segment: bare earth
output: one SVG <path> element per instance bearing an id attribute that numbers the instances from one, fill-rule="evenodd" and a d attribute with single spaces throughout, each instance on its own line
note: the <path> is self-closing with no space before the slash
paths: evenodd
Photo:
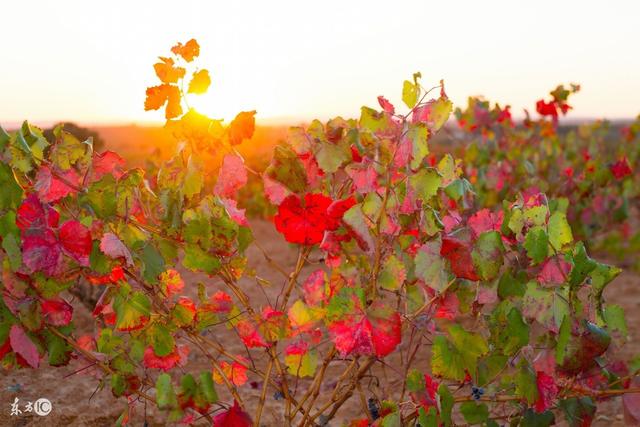
<path id="1" fill-rule="evenodd" d="M 126 406 L 126 400 L 112 397 L 109 386 L 99 389 L 99 381 L 87 371 L 64 378 L 87 365 L 81 358 L 63 368 L 49 368 L 44 360 L 42 369 L 36 370 L 25 369 L 0 373 L 0 426 L 112 426 Z M 607 301 L 621 305 L 626 313 L 630 336 L 629 343 L 620 350 L 627 357 L 640 354 L 640 341 L 636 335 L 640 333 L 640 275 L 625 271 L 609 287 L 606 293 Z M 283 277 L 269 265 L 256 247 L 251 247 L 248 252 L 251 267 L 255 269 L 261 277 L 270 281 L 272 286 L 265 289 L 266 297 L 253 279 L 243 279 L 241 283 L 245 291 L 257 302 L 254 306 L 267 304 L 267 296 L 273 302 L 277 296 L 283 283 Z M 293 269 L 296 258 L 296 250 L 285 242 L 269 223 L 264 221 L 253 221 L 256 238 L 276 262 L 285 268 Z M 48 416 L 42 417 L 29 413 L 10 417 L 11 404 L 17 396 L 20 400 L 22 409 L 25 401 L 34 401 L 44 396 L 52 402 L 53 410 Z M 623 426 L 620 398 L 601 403 L 593 426 Z M 284 426 L 283 403 L 270 397 L 274 391 L 270 390 L 261 423 L 266 426 Z M 146 417 L 147 425 L 165 425 L 164 416 L 151 408 L 146 411 L 143 402 L 137 403 L 131 420 L 132 426 L 143 426 Z M 337 418 L 330 422 L 329 426 L 341 426 L 343 420 L 362 414 L 360 400 L 356 393 L 337 414 Z M 196 296 L 196 281 L 205 281 L 209 293 L 222 288 L 221 284 L 214 280 L 188 272 L 182 272 L 188 294 Z M 76 301 L 74 319 L 80 333 L 93 333 L 93 320 L 88 309 Z M 243 386 L 249 414 L 253 415 L 253 410 L 257 404 L 262 385 L 259 379 L 249 376 L 249 383 Z M 390 362 L 390 367 L 381 372 L 389 381 L 388 389 L 375 389 L 378 395 L 396 395 L 402 376 L 395 372 Z M 194 372 L 210 368 L 206 360 L 194 349 L 191 354 L 186 370 Z M 239 355 L 246 354 L 240 339 L 223 340 L 228 351 Z M 260 351 L 255 351 L 254 358 L 259 366 L 264 363 L 264 357 Z M 321 396 L 330 394 L 334 383 L 328 381 L 325 389 L 321 390 Z M 218 391 L 222 400 L 230 400 L 223 387 L 219 386 Z M 301 279 L 305 278 L 316 266 L 309 266 L 302 272 Z M 426 356 L 418 360 L 418 368 L 426 369 Z M 299 390 L 305 390 L 309 383 L 308 379 L 298 383 Z M 340 372 L 344 366 L 333 367 L 334 372 Z M 206 421 L 202 418 L 197 425 L 206 425 Z M 254 380 L 258 382 L 253 389 L 250 382 Z M 365 389 L 364 394 L 371 394 Z"/>

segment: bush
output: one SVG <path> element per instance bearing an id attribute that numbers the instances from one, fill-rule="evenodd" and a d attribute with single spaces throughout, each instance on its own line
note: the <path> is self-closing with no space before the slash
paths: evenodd
<path id="1" fill-rule="evenodd" d="M 402 97 L 407 113 L 399 113 L 384 97 L 379 97 L 380 110 L 363 106 L 359 120 L 334 119 L 291 130 L 288 140 L 275 148 L 271 162 L 264 172 L 248 171 L 235 147 L 253 135 L 255 111 L 241 112 L 229 125 L 184 108 L 186 95 L 204 93 L 211 82 L 207 70 L 192 68 L 200 46 L 192 39 L 153 66 L 162 83 L 147 90 L 145 109 L 165 109 L 167 126 L 182 143 L 182 149 L 152 176 L 139 169 L 127 170 L 117 153 L 95 153 L 90 145 L 58 128 L 53 142 L 28 123 L 12 134 L 0 132 L 2 195 L 0 199 L 3 273 L 0 331 L 2 365 L 6 368 L 30 368 L 66 365 L 72 356 L 84 358 L 97 366 L 116 397 L 142 398 L 166 411 L 168 420 L 192 423 L 204 418 L 218 426 L 259 425 L 267 397 L 281 400 L 285 424 L 326 425 L 350 398 L 361 401 L 361 413 L 352 415 L 351 425 L 451 425 L 461 419 L 470 424 L 497 425 L 497 419 L 523 425 L 550 425 L 561 411 L 570 425 L 589 425 L 600 400 L 639 391 L 631 385 L 639 366 L 615 359 L 627 332 L 621 307 L 604 303 L 603 291 L 621 270 L 590 258 L 583 242 L 576 240 L 569 222 L 575 211 L 563 192 L 552 191 L 553 199 L 524 185 L 502 194 L 487 182 L 493 164 L 468 157 L 465 164 L 451 155 L 430 156 L 428 142 L 443 126 L 453 110 L 442 83 L 426 91 L 417 74 L 403 84 Z M 238 279 L 248 274 L 246 252 L 253 240 L 252 229 L 236 199 L 251 174 L 262 178 L 265 197 L 275 206 L 274 227 L 299 251 L 294 271 L 284 271 L 281 293 L 272 305 L 259 307 Z M 93 312 L 98 330 L 96 336 L 77 336 L 73 324 L 73 308 L 63 295 L 84 282 L 104 288 Z M 188 372 L 188 354 L 197 351 L 209 360 L 212 370 Z M 189 270 L 210 276 L 206 284 L 185 283 L 180 272 Z M 244 356 L 227 351 L 224 339 L 240 339 L 247 350 Z M 247 406 L 250 383 L 261 390 L 256 406 Z M 554 131 L 556 124 L 543 118 L 531 125 Z M 180 296 L 186 286 L 198 286 L 198 298 Z M 320 257 L 323 262 L 307 276 L 302 268 Z M 541 106 L 546 115 L 556 101 Z M 126 410 L 118 423 L 129 419 Z"/>

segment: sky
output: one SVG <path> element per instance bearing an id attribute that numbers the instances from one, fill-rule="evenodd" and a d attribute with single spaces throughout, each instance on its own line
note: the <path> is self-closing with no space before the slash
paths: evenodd
<path id="1" fill-rule="evenodd" d="M 400 107 L 402 81 L 421 70 L 425 88 L 444 80 L 448 94 L 456 106 L 464 106 L 469 95 L 483 95 L 488 99 L 511 105 L 516 115 L 561 83 L 580 82 L 583 91 L 574 98 L 573 118 L 631 118 L 640 113 L 640 57 L 638 53 L 640 4 L 637 0 L 604 2 L 587 0 L 433 1 L 217 1 L 68 0 L 52 1 L 11 0 L 3 2 L 0 29 L 0 125 L 28 119 L 36 123 L 69 120 L 86 124 L 118 124 L 162 122 L 162 112 L 144 112 L 145 88 L 158 83 L 151 65 L 176 42 L 196 38 L 201 45 L 200 66 L 210 70 L 213 84 L 208 92 L 192 102 L 198 110 L 215 118 L 232 119 L 239 110 L 258 110 L 257 118 L 265 123 L 287 123 L 335 117 L 358 117 L 360 105 L 377 105 L 376 96 L 383 95 Z"/>

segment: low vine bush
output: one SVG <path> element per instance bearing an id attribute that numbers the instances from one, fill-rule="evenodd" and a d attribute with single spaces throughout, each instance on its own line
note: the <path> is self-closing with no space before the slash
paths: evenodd
<path id="1" fill-rule="evenodd" d="M 638 261 L 627 256 L 640 250 L 640 226 L 637 219 L 640 212 L 640 176 L 633 171 L 640 160 L 640 116 L 628 126 L 613 127 L 607 120 L 586 123 L 568 132 L 558 127 L 558 118 L 571 110 L 570 97 L 580 89 L 577 85 L 561 86 L 550 92 L 550 100 L 539 100 L 536 104 L 536 111 L 541 117 L 537 120 L 532 119 L 527 111 L 523 124 L 516 125 L 512 119 L 509 106 L 503 107 L 480 98 L 470 98 L 465 109 L 458 108 L 455 113 L 460 131 L 454 139 L 458 144 L 455 153 L 463 159 L 465 172 L 473 184 L 479 205 L 489 207 L 505 199 L 509 200 L 521 193 L 544 192 L 547 196 L 568 203 L 567 216 L 573 231 L 593 248 L 600 250 L 623 261 L 627 258 L 636 269 L 640 269 Z"/>
<path id="2" fill-rule="evenodd" d="M 248 168 L 235 148 L 253 135 L 255 111 L 240 112 L 230 124 L 209 118 L 188 107 L 187 97 L 206 92 L 211 81 L 208 71 L 194 66 L 200 47 L 192 40 L 175 46 L 153 66 L 161 83 L 146 90 L 145 110 L 164 109 L 168 127 L 180 142 L 178 153 L 151 175 L 140 169 L 126 169 L 124 160 L 112 152 L 95 153 L 91 144 L 57 128 L 51 141 L 27 121 L 14 133 L 0 132 L 2 295 L 0 302 L 0 358 L 5 369 L 65 366 L 74 358 L 97 370 L 100 384 L 128 403 L 117 423 L 125 425 L 141 400 L 156 405 L 169 422 L 238 426 L 261 425 L 266 400 L 276 401 L 282 425 L 329 425 L 337 415 L 349 426 L 449 426 L 462 424 L 544 426 L 564 419 L 571 426 L 589 426 L 601 401 L 622 396 L 629 420 L 637 419 L 639 361 L 617 359 L 628 333 L 622 308 L 605 302 L 603 292 L 621 270 L 590 258 L 583 243 L 575 238 L 567 216 L 574 209 L 566 198 L 549 198 L 539 191 L 518 187 L 506 199 L 478 198 L 475 189 L 485 187 L 483 174 L 463 175 L 483 163 L 464 163 L 447 153 L 434 159 L 427 142 L 443 127 L 453 109 L 442 82 L 427 91 L 416 74 L 402 87 L 403 113 L 381 96 L 378 108 L 362 107 L 360 119 L 337 118 L 292 129 L 263 172 Z M 257 278 L 251 286 L 266 286 L 248 266 L 246 250 L 253 245 L 261 248 L 237 198 L 249 175 L 262 179 L 264 195 L 274 207 L 273 225 L 299 253 L 293 270 L 287 271 L 264 252 L 270 266 L 283 275 L 278 298 L 272 303 L 251 299 L 243 275 Z M 74 287 L 97 286 L 102 293 L 93 311 L 96 334 L 80 336 L 74 329 L 74 307 L 65 299 Z M 188 361 L 197 352 L 209 368 L 191 372 Z M 209 278 L 199 283 L 186 283 L 182 276 L 188 269 Z M 240 355 L 230 351 L 229 340 L 239 340 L 247 351 Z M 197 298 L 183 295 L 189 287 L 197 288 Z M 348 403 L 358 411 L 339 412 Z"/>

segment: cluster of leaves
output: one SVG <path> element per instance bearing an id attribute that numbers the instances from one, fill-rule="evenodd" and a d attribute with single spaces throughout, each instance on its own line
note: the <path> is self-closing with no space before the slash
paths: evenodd
<path id="1" fill-rule="evenodd" d="M 360 119 L 337 118 L 292 129 L 264 172 L 248 171 L 234 147 L 253 134 L 255 112 L 241 112 L 228 126 L 190 109 L 182 115 L 186 93 L 202 93 L 210 83 L 208 71 L 195 70 L 185 94 L 181 81 L 200 48 L 194 40 L 173 47 L 172 55 L 154 66 L 162 83 L 147 91 L 146 109 L 166 108 L 167 126 L 182 143 L 179 152 L 150 176 L 140 169 L 127 170 L 117 153 L 93 153 L 91 141 L 79 141 L 59 127 L 52 142 L 27 123 L 14 133 L 0 132 L 1 176 L 2 298 L 0 302 L 0 358 L 4 367 L 38 367 L 46 356 L 51 367 L 65 365 L 73 358 L 89 361 L 101 383 L 129 403 L 119 422 L 125 424 L 141 397 L 167 411 L 168 420 L 192 424 L 203 418 L 217 426 L 258 425 L 269 389 L 282 404 L 285 424 L 325 425 L 354 394 L 360 394 L 363 412 L 350 425 L 452 425 L 459 416 L 471 424 L 496 425 L 496 418 L 523 425 L 551 425 L 560 410 L 571 425 L 588 425 L 595 414 L 597 400 L 630 392 L 639 366 L 614 359 L 616 351 L 625 341 L 627 332 L 622 309 L 603 300 L 603 291 L 621 270 L 590 259 L 583 243 L 575 240 L 568 218 L 570 211 L 567 198 L 549 199 L 540 191 L 520 191 L 490 206 L 463 172 L 467 166 L 449 154 L 430 156 L 429 141 L 443 126 L 454 109 L 441 84 L 427 91 L 421 86 L 419 73 L 403 83 L 402 99 L 408 111 L 401 115 L 385 97 L 378 97 L 379 109 L 362 107 Z M 266 198 L 275 206 L 274 228 L 299 250 L 294 271 L 284 272 L 279 299 L 272 305 L 251 300 L 241 276 L 252 277 L 245 254 L 254 237 L 237 199 L 251 172 L 261 177 Z M 68 288 L 90 284 L 103 290 L 93 312 L 97 333 L 79 336 L 73 325 L 73 307 L 64 299 Z M 199 351 L 212 367 L 202 372 L 190 373 L 189 354 Z M 185 283 L 180 272 L 190 270 L 210 278 L 200 283 Z M 263 389 L 257 406 L 249 408 L 247 386 Z M 207 175 L 202 164 L 205 154 L 218 162 L 217 174 Z M 226 342 L 240 339 L 247 354 L 234 354 Z M 313 257 L 323 264 L 304 277 L 302 271 Z M 381 371 L 392 368 L 396 382 L 384 384 Z M 376 387 L 363 389 L 373 376 L 379 379 Z M 320 395 L 332 383 L 331 397 Z M 196 287 L 197 298 L 184 295 Z M 263 286 L 259 275 L 251 286 Z"/>
<path id="2" fill-rule="evenodd" d="M 456 115 L 461 132 L 456 133 L 456 154 L 462 158 L 466 175 L 473 184 L 480 206 L 491 207 L 503 200 L 510 200 L 519 194 L 532 194 L 543 192 L 550 198 L 560 200 L 568 205 L 567 214 L 570 225 L 577 236 L 589 243 L 590 247 L 620 257 L 640 250 L 640 226 L 636 219 L 640 210 L 640 179 L 636 171 L 640 160 L 640 147 L 637 130 L 640 126 L 640 116 L 630 126 L 616 127 L 604 120 L 581 125 L 575 129 L 564 128 L 558 124 L 558 112 L 564 114 L 569 110 L 568 97 L 580 88 L 572 84 L 569 89 L 559 85 L 552 93 L 550 102 L 539 100 L 535 106 L 541 118 L 533 120 L 525 110 L 526 118 L 519 126 L 512 120 L 509 107 L 503 108 L 480 98 L 470 98 L 466 109 L 456 109 Z"/>

